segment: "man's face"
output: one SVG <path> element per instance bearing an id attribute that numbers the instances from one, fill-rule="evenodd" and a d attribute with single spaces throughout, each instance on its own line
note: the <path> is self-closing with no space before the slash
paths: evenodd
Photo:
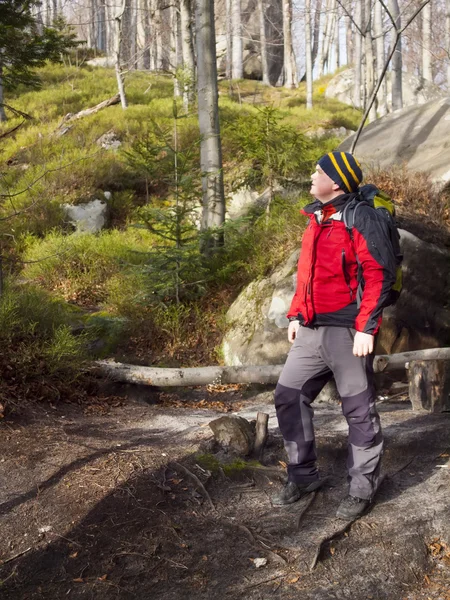
<path id="1" fill-rule="evenodd" d="M 337 196 L 341 192 L 339 186 L 323 171 L 319 165 L 316 165 L 316 170 L 311 176 L 311 180 L 312 184 L 310 190 L 310 194 L 323 203 L 327 202 Z"/>

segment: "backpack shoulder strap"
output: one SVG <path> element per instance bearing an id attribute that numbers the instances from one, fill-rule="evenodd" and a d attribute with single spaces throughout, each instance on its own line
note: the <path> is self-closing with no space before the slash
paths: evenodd
<path id="1" fill-rule="evenodd" d="M 351 239 L 353 240 L 353 228 L 355 220 L 355 214 L 359 206 L 364 202 L 361 198 L 357 196 L 348 202 L 345 206 L 342 213 L 342 220 L 349 234 Z"/>

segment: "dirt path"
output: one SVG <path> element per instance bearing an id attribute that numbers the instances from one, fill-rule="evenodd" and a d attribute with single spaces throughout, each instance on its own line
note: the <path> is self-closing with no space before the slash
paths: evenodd
<path id="1" fill-rule="evenodd" d="M 24 417 L 0 423 L 0 597 L 5 600 L 84 598 L 100 599 L 157 598 L 161 600 L 233 598 L 260 599 L 274 598 L 312 600 L 347 599 L 450 600 L 449 550 L 450 532 L 449 490 L 450 415 L 421 415 L 411 412 L 409 402 L 386 403 L 379 406 L 387 442 L 384 463 L 385 477 L 372 512 L 346 528 L 333 516 L 340 499 L 345 493 L 346 424 L 337 406 L 322 404 L 315 406 L 320 471 L 330 478 L 327 488 L 287 508 L 272 508 L 270 497 L 284 475 L 279 463 L 284 457 L 269 393 L 246 399 L 239 391 L 208 399 L 206 391 L 191 393 L 189 403 L 174 394 L 161 397 L 169 406 L 130 401 L 106 414 L 83 414 L 78 407 L 35 408 Z M 204 448 L 210 433 L 207 423 L 228 407 L 251 419 L 259 408 L 270 413 L 271 440 L 266 455 L 267 469 L 220 468 Z M 202 490 L 175 461 L 185 467 L 205 485 Z"/>

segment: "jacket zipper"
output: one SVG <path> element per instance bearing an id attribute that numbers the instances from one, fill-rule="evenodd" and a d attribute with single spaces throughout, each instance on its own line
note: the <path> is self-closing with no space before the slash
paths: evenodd
<path id="1" fill-rule="evenodd" d="M 342 261 L 342 269 L 345 281 L 349 289 L 350 295 L 350 300 L 353 301 L 353 292 L 351 287 L 349 278 L 348 274 L 346 270 L 345 249 L 342 249 L 342 255 L 341 253 Z"/>

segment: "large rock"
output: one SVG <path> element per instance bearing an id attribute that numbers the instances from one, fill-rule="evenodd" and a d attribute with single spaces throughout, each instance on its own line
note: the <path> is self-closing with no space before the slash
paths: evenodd
<path id="1" fill-rule="evenodd" d="M 386 116 L 365 127 L 357 144 L 356 153 L 365 166 L 389 167 L 395 164 L 406 164 L 411 171 L 425 171 L 429 173 L 432 180 L 441 187 L 447 184 L 450 180 L 450 97 L 417 106 L 409 107 Z M 350 136 L 341 144 L 340 149 L 346 151 L 350 149 L 354 136 Z"/>
<path id="2" fill-rule="evenodd" d="M 247 456 L 253 451 L 255 436 L 255 432 L 250 423 L 241 416 L 224 416 L 210 422 L 209 425 L 214 434 L 215 439 L 223 449 L 229 452 L 237 454 L 241 456 Z"/>
<path id="3" fill-rule="evenodd" d="M 85 204 L 75 205 L 64 204 L 63 208 L 69 219 L 76 229 L 77 232 L 84 233 L 96 233 L 102 230 L 107 223 L 108 209 L 107 202 L 96 199 Z"/>
<path id="4" fill-rule="evenodd" d="M 423 80 L 415 75 L 404 72 L 402 75 L 402 85 L 403 105 L 404 107 L 421 105 L 429 101 L 442 98 L 445 94 L 440 88 L 429 81 Z M 328 98 L 334 98 L 346 104 L 353 106 L 354 68 L 348 68 L 335 75 L 330 81 L 326 88 L 325 95 Z M 391 99 L 392 93 L 391 74 L 389 71 L 386 75 L 388 102 L 388 110 L 392 111 L 392 103 Z"/>
<path id="5" fill-rule="evenodd" d="M 377 347 L 377 353 L 391 353 L 447 345 L 450 341 L 450 310 L 444 308 L 450 296 L 450 253 L 423 241 L 408 232 L 401 230 L 401 244 L 404 255 L 404 288 L 401 296 L 395 307 L 386 308 Z M 240 295 L 229 309 L 227 317 L 230 327 L 224 338 L 222 346 L 225 365 L 262 364 L 278 364 L 283 363 L 290 346 L 287 337 L 288 320 L 285 316 L 289 308 L 296 282 L 297 251 L 270 277 L 250 284 Z"/>

